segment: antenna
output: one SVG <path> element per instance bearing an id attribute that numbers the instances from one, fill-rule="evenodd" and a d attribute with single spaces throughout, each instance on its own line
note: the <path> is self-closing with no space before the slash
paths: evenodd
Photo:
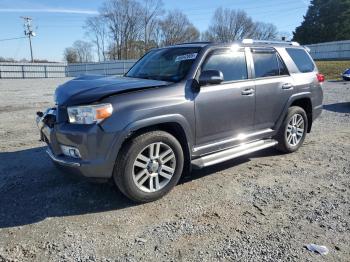
<path id="1" fill-rule="evenodd" d="M 34 62 L 32 46 L 31 38 L 36 36 L 36 35 L 32 28 L 32 18 L 30 17 L 25 17 L 21 16 L 22 19 L 24 19 L 24 35 L 28 37 L 30 47 L 31 61 L 33 64 Z"/>

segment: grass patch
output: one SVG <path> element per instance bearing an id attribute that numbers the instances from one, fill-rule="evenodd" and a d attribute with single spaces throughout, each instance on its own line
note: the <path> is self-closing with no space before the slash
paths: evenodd
<path id="1" fill-rule="evenodd" d="M 350 61 L 316 61 L 317 66 L 320 73 L 324 74 L 326 78 L 326 80 L 332 80 L 341 79 L 341 74 L 348 68 L 350 68 Z"/>

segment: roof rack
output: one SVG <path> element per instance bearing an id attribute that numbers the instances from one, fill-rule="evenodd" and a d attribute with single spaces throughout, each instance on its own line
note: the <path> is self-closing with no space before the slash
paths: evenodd
<path id="1" fill-rule="evenodd" d="M 193 44 L 210 44 L 214 42 L 206 41 L 197 41 L 195 42 L 185 42 L 176 44 L 174 45 L 178 45 Z"/>
<path id="2" fill-rule="evenodd" d="M 291 41 L 285 41 L 267 40 L 261 40 L 247 39 L 243 39 L 242 42 L 244 44 L 256 44 L 254 43 L 263 44 L 281 44 L 286 45 L 299 46 L 301 45 L 297 42 Z"/>

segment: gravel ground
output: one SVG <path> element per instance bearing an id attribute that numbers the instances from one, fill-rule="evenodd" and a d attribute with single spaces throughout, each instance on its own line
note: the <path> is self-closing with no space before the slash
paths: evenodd
<path id="1" fill-rule="evenodd" d="M 122 196 L 112 184 L 93 184 L 83 178 L 61 173 L 55 169 L 44 151 L 44 145 L 38 141 L 38 132 L 34 123 L 35 112 L 51 105 L 54 87 L 68 79 L 45 79 L 41 80 L 0 80 L 0 253 L 0 261 L 176 261 L 237 261 L 350 261 L 350 83 L 330 82 L 324 84 L 325 97 L 323 114 L 314 124 L 312 133 L 308 135 L 302 148 L 294 154 L 282 155 L 273 149 L 267 150 L 192 173 L 190 177 L 183 178 L 180 184 L 166 197 L 156 202 L 142 205 L 135 205 Z M 306 250 L 305 244 L 313 243 L 327 246 L 331 252 L 324 257 Z"/>

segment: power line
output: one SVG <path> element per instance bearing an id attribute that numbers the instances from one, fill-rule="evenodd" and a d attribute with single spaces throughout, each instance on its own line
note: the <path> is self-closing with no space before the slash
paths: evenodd
<path id="1" fill-rule="evenodd" d="M 3 41 L 8 41 L 13 40 L 27 38 L 25 37 L 18 37 L 14 38 L 10 38 L 4 39 L 0 39 L 1 43 Z"/>
<path id="2" fill-rule="evenodd" d="M 18 57 L 18 55 L 19 53 L 22 48 L 24 43 L 23 44 L 24 38 L 23 38 L 19 40 L 17 46 L 17 47 L 13 56 L 16 61 Z"/>

